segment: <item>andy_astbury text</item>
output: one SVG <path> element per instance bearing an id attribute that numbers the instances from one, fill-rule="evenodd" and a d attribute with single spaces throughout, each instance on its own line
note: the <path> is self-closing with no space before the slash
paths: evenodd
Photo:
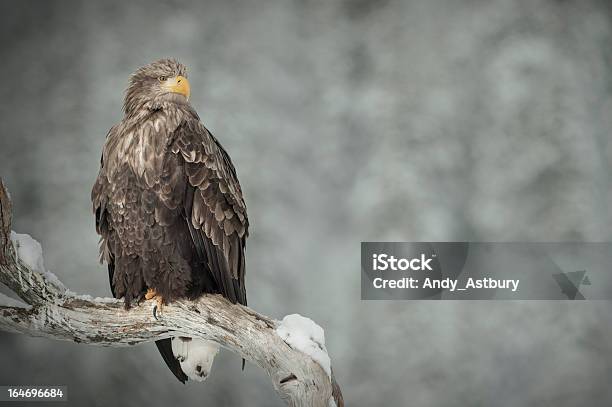
<path id="1" fill-rule="evenodd" d="M 509 280 L 488 278 L 468 278 L 465 284 L 460 287 L 458 280 L 449 278 L 441 279 L 424 278 L 422 285 L 419 285 L 419 280 L 412 277 L 408 277 L 397 279 L 385 279 L 378 277 L 373 279 L 373 286 L 376 288 L 422 288 L 447 289 L 451 292 L 458 291 L 463 291 L 471 289 L 510 289 L 515 293 L 518 289 L 520 280 L 507 279 Z"/>

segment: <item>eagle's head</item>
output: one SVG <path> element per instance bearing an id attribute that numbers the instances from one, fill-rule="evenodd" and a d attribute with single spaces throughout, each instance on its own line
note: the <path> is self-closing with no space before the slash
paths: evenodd
<path id="1" fill-rule="evenodd" d="M 144 66 L 135 71 L 130 80 L 126 93 L 124 103 L 124 110 L 126 114 L 132 113 L 138 110 L 148 103 L 167 101 L 174 101 L 178 103 L 186 103 L 190 94 L 190 86 L 186 76 L 186 67 L 182 64 L 174 59 L 162 59 Z"/>

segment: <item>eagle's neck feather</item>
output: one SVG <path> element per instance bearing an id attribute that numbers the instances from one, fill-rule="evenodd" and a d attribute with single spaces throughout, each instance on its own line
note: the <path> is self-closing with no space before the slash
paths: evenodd
<path id="1" fill-rule="evenodd" d="M 186 110 L 181 106 L 167 102 L 163 104 L 150 105 L 130 115 L 126 115 L 122 121 L 112 129 L 107 138 L 104 150 L 104 160 L 108 178 L 111 179 L 120 174 L 127 166 L 138 178 L 148 182 L 152 179 L 157 178 L 161 173 L 165 155 L 170 144 L 175 131 L 186 118 Z"/>

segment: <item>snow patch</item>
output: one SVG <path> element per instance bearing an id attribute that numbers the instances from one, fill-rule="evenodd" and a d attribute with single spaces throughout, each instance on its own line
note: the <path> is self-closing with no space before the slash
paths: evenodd
<path id="1" fill-rule="evenodd" d="M 297 314 L 292 314 L 284 317 L 276 329 L 276 333 L 291 347 L 309 356 L 322 367 L 331 379 L 331 362 L 325 346 L 324 330 L 312 320 Z"/>
<path id="2" fill-rule="evenodd" d="M 86 294 L 77 294 L 70 290 L 66 290 L 65 295 L 69 297 L 73 297 L 73 298 L 91 302 L 106 303 L 116 303 L 121 301 L 119 300 L 114 298 L 106 297 L 94 297 L 90 295 Z"/>
<path id="3" fill-rule="evenodd" d="M 27 234 L 21 234 L 11 231 L 11 239 L 17 255 L 20 260 L 32 270 L 41 274 L 45 280 L 61 289 L 66 290 L 66 288 L 56 275 L 45 268 L 42 247 L 40 243 Z M 30 274 L 28 278 L 31 285 L 32 283 L 32 274 Z M 21 283 L 22 279 L 21 272 L 19 276 Z"/>
<path id="4" fill-rule="evenodd" d="M 40 243 L 27 234 L 19 234 L 11 230 L 11 241 L 20 260 L 27 265 L 31 269 L 44 274 L 45 270 L 42 253 L 42 248 Z"/>

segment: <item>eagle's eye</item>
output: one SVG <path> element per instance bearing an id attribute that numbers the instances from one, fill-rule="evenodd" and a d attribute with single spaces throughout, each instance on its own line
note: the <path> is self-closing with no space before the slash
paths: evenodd
<path id="1" fill-rule="evenodd" d="M 161 82 L 165 82 L 167 79 L 167 77 L 165 76 L 161 76 L 157 79 Z"/>

